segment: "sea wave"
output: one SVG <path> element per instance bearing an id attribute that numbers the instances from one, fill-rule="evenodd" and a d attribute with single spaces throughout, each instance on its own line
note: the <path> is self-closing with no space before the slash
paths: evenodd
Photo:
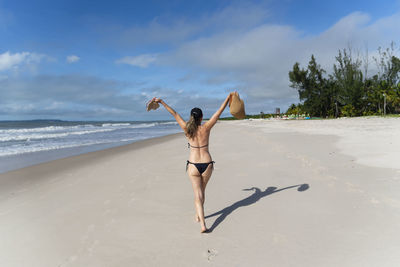
<path id="1" fill-rule="evenodd" d="M 81 135 L 105 132 L 115 131 L 115 129 L 98 129 L 94 130 L 79 131 L 73 132 L 56 133 L 44 134 L 36 134 L 34 133 L 30 134 L 16 135 L 0 136 L 0 141 L 4 142 L 11 141 L 27 141 L 34 140 L 47 139 L 58 138 L 76 135 Z"/>
<path id="2" fill-rule="evenodd" d="M 109 126 L 113 127 L 128 126 L 132 125 L 129 123 L 104 123 L 103 122 L 102 127 L 111 127 Z"/>
<path id="3" fill-rule="evenodd" d="M 33 123 L 27 123 L 26 128 L 6 128 L 0 129 L 0 156 L 10 156 L 34 152 L 55 150 L 85 146 L 113 143 L 117 144 L 122 142 L 125 143 L 164 135 L 178 131 L 177 122 L 156 122 L 152 121 L 146 122 L 110 122 L 105 121 L 101 122 L 84 122 L 80 123 L 72 122 L 67 124 L 49 125 L 35 125 L 38 127 L 31 127 Z"/>
<path id="4" fill-rule="evenodd" d="M 8 148 L 0 151 L 0 156 L 10 156 L 23 154 L 28 153 L 32 153 L 37 152 L 54 150 L 70 148 L 81 147 L 87 146 L 104 144 L 113 143 L 113 141 L 107 141 L 109 142 L 101 141 L 91 141 L 93 142 L 81 143 L 66 144 L 60 145 L 51 145 L 41 146 L 43 145 L 24 147 L 25 148 L 17 147 L 14 148 L 10 147 Z"/>
<path id="5" fill-rule="evenodd" d="M 161 125 L 175 125 L 179 124 L 175 121 L 171 122 L 162 122 L 158 123 Z"/>
<path id="6" fill-rule="evenodd" d="M 157 125 L 156 123 L 144 123 L 140 124 L 135 124 L 128 127 L 129 128 L 146 128 L 153 127 Z"/>
<path id="7" fill-rule="evenodd" d="M 103 129 L 111 130 L 127 128 L 147 128 L 156 126 L 159 123 L 142 123 L 138 124 L 122 123 L 104 123 L 100 126 L 98 125 L 88 124 L 68 126 L 51 126 L 34 128 L 12 129 L 0 129 L 0 141 L 17 140 L 23 140 L 26 138 L 22 137 L 15 136 L 15 134 L 45 133 L 57 132 L 62 133 L 69 133 L 78 132 L 82 129 L 89 133 L 86 129 L 93 129 L 93 131 L 106 131 Z M 9 134 L 11 139 L 6 139 Z M 63 135 L 59 136 L 63 138 Z"/>
<path id="8" fill-rule="evenodd" d="M 65 131 L 74 130 L 82 128 L 93 128 L 97 126 L 90 124 L 85 124 L 83 125 L 63 126 L 50 126 L 33 128 L 13 129 L 2 129 L 0 130 L 0 134 L 7 134 L 18 133 L 37 132 L 48 132 Z"/>

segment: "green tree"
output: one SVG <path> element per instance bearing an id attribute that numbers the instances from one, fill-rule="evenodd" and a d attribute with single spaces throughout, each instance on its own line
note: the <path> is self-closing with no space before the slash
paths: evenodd
<path id="1" fill-rule="evenodd" d="M 297 104 L 297 105 L 293 103 L 288 109 L 286 113 L 288 115 L 294 115 L 298 116 L 304 114 L 304 109 L 302 104 Z"/>
<path id="2" fill-rule="evenodd" d="M 392 42 L 390 47 L 384 50 L 381 48 L 378 49 L 379 57 L 374 57 L 374 59 L 378 68 L 378 73 L 375 77 L 375 98 L 371 100 L 375 102 L 379 101 L 378 107 L 382 102 L 385 94 L 386 97 L 387 105 L 386 110 L 388 113 L 392 113 L 399 112 L 400 108 L 400 93 L 399 89 L 400 77 L 400 59 L 394 55 L 395 50 L 395 44 Z"/>
<path id="3" fill-rule="evenodd" d="M 351 51 L 346 51 L 348 50 L 344 49 L 339 51 L 339 55 L 335 57 L 336 59 L 336 63 L 333 67 L 333 77 L 336 88 L 337 89 L 336 100 L 341 107 L 346 106 L 346 110 L 352 110 L 346 113 L 352 116 L 361 115 L 363 106 L 364 86 L 363 79 L 363 75 L 361 69 L 362 62 L 359 58 L 353 59 Z"/>
<path id="4" fill-rule="evenodd" d="M 390 47 L 383 50 L 380 46 L 378 50 L 379 57 L 374 57 L 374 59 L 378 68 L 378 77 L 380 81 L 386 81 L 388 87 L 396 86 L 399 82 L 400 76 L 400 59 L 394 56 L 395 49 L 395 45 L 393 41 Z"/>
<path id="5" fill-rule="evenodd" d="M 307 69 L 300 69 L 300 65 L 298 62 L 293 65 L 293 70 L 289 72 L 289 78 L 291 82 L 291 87 L 298 90 L 300 100 L 303 104 L 304 111 L 312 116 L 319 116 L 324 117 L 328 115 L 328 111 L 330 108 L 331 99 L 331 95 L 327 87 L 328 82 L 323 76 L 325 72 L 321 67 L 316 61 L 314 55 L 312 55 L 308 65 Z"/>
<path id="6" fill-rule="evenodd" d="M 343 49 L 338 51 L 333 69 L 333 73 L 328 75 L 328 78 L 323 77 L 326 73 L 316 61 L 313 54 L 306 69 L 300 67 L 300 63 L 295 63 L 292 70 L 289 72 L 290 86 L 298 91 L 301 104 L 302 113 L 307 113 L 312 116 L 330 117 L 343 115 L 348 116 L 369 115 L 382 114 L 384 106 L 384 98 L 386 101 L 386 113 L 400 113 L 400 59 L 395 56 L 395 46 L 393 42 L 390 47 L 385 49 L 378 48 L 378 57 L 373 57 L 378 69 L 378 73 L 371 77 L 367 77 L 368 73 L 368 51 L 363 62 L 358 55 L 354 57 L 351 49 Z M 287 111 L 293 113 L 298 112 L 299 105 L 292 105 Z M 364 76 L 362 69 L 362 65 L 364 69 Z"/>

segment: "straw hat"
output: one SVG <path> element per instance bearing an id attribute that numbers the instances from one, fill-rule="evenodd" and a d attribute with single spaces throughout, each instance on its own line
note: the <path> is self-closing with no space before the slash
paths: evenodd
<path id="1" fill-rule="evenodd" d="M 152 100 L 148 101 L 146 105 L 146 107 L 147 111 L 154 110 L 158 109 L 159 108 L 159 104 L 156 102 L 155 101 L 153 98 Z"/>
<path id="2" fill-rule="evenodd" d="M 230 112 L 235 118 L 240 119 L 244 119 L 246 115 L 245 114 L 244 100 L 240 99 L 239 94 L 236 92 L 235 91 L 232 95 L 232 96 L 229 103 L 230 111 Z"/>

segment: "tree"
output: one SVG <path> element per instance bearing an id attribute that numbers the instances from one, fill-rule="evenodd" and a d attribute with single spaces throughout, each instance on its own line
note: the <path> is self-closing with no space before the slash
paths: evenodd
<path id="1" fill-rule="evenodd" d="M 394 55 L 395 49 L 395 44 L 392 42 L 390 47 L 384 50 L 380 47 L 378 50 L 379 54 L 379 57 L 374 57 L 374 59 L 378 69 L 378 73 L 375 78 L 376 81 L 375 88 L 377 92 L 375 94 L 376 98 L 374 100 L 382 101 L 383 95 L 384 94 L 386 95 L 387 105 L 387 111 L 390 113 L 398 112 L 400 108 L 400 94 L 399 90 L 400 76 L 400 59 Z"/>
<path id="2" fill-rule="evenodd" d="M 303 101 L 303 105 L 304 111 L 312 116 L 319 116 L 323 117 L 327 116 L 330 108 L 331 102 L 331 95 L 327 87 L 328 82 L 322 75 L 326 72 L 321 67 L 316 61 L 314 55 L 312 55 L 308 65 L 308 69 L 301 69 L 298 62 L 293 65 L 293 70 L 289 72 L 289 78 L 291 82 L 291 87 L 297 89 L 299 94 L 300 101 Z"/>
<path id="3" fill-rule="evenodd" d="M 400 59 L 395 56 L 394 57 L 395 45 L 392 41 L 390 48 L 386 48 L 384 51 L 380 46 L 378 49 L 379 54 L 379 58 L 374 57 L 374 59 L 378 68 L 378 76 L 379 80 L 383 80 L 387 82 L 388 87 L 393 87 L 391 86 L 399 84 L 400 72 Z"/>
<path id="4" fill-rule="evenodd" d="M 290 104 L 290 106 L 286 112 L 286 115 L 293 115 L 298 116 L 305 113 L 303 110 L 303 105 L 301 104 L 297 104 L 297 105 L 293 103 L 291 106 Z"/>
<path id="5" fill-rule="evenodd" d="M 333 76 L 337 90 L 336 99 L 340 106 L 347 106 L 347 110 L 353 110 L 348 114 L 357 115 L 361 115 L 363 104 L 362 100 L 364 95 L 363 80 L 363 75 L 361 69 L 360 69 L 362 62 L 359 58 L 353 59 L 351 51 L 346 51 L 348 50 L 344 49 L 339 51 L 339 55 L 335 57 L 337 64 L 334 64 L 333 69 Z"/>
<path id="6" fill-rule="evenodd" d="M 369 61 L 367 52 L 363 62 L 359 55 L 353 56 L 353 51 L 351 48 L 339 50 L 333 69 L 333 73 L 328 75 L 328 78 L 323 77 L 326 73 L 316 61 L 313 54 L 306 69 L 300 67 L 300 63 L 295 63 L 292 70 L 289 73 L 289 78 L 291 83 L 291 87 L 297 89 L 302 106 L 302 111 L 312 116 L 324 116 L 336 117 L 341 115 L 348 116 L 368 115 L 383 114 L 384 97 L 386 101 L 386 113 L 400 113 L 400 59 L 395 56 L 395 46 L 393 42 L 390 47 L 384 50 L 380 48 L 378 50 L 378 57 L 373 57 L 378 69 L 378 73 L 371 77 L 367 77 Z M 297 107 L 293 104 L 287 112 L 295 112 Z"/>

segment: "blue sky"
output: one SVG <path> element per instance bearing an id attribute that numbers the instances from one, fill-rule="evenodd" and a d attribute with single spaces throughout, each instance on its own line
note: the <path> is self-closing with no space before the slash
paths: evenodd
<path id="1" fill-rule="evenodd" d="M 368 49 L 371 60 L 379 46 L 388 47 L 392 41 L 399 44 L 400 32 L 400 1 L 298 1 L 294 0 L 268 1 L 101 1 L 0 1 L 0 120 L 52 118 L 71 120 L 153 120 L 170 118 L 165 110 L 145 112 L 145 102 L 153 96 L 161 97 L 186 118 L 191 108 L 197 106 L 203 108 L 205 115 L 209 116 L 217 109 L 229 91 L 237 90 L 245 100 L 247 113 L 272 112 L 276 106 L 284 110 L 292 103 L 298 103 L 297 91 L 289 87 L 288 72 L 296 61 L 306 65 L 312 53 L 316 55 L 317 61 L 329 71 L 332 67 L 338 49 L 349 48 L 363 52 Z M 371 73 L 375 69 L 371 63 Z"/>

